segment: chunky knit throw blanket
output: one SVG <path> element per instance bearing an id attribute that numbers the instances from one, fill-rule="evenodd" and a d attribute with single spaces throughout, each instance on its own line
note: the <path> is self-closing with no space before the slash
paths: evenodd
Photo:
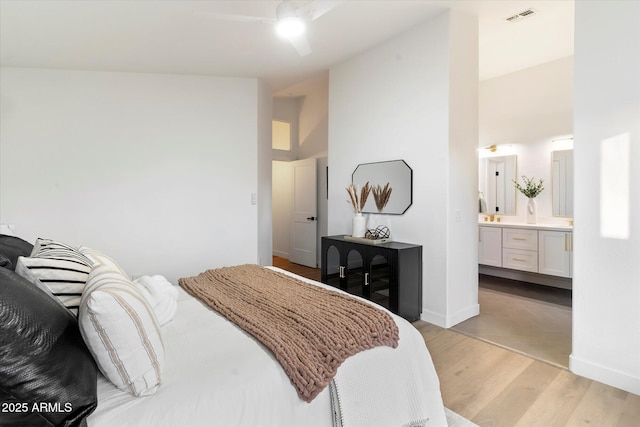
<path id="1" fill-rule="evenodd" d="M 208 270 L 194 277 L 179 279 L 179 283 L 184 289 L 255 337 L 273 353 L 289 377 L 302 400 L 310 402 L 325 388 L 335 375 L 338 368 L 348 357 L 361 351 L 381 345 L 397 348 L 399 336 L 397 326 L 389 314 L 367 303 L 337 292 L 309 284 L 284 274 L 256 265 L 242 265 Z"/>

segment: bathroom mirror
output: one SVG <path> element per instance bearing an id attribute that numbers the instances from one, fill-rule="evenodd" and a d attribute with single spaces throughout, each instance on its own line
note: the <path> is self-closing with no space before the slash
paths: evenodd
<path id="1" fill-rule="evenodd" d="M 396 160 L 382 162 L 359 164 L 354 171 L 352 175 L 352 183 L 360 187 L 369 182 L 371 186 L 379 185 L 383 187 L 388 183 L 392 190 L 388 203 L 381 213 L 401 215 L 405 213 L 412 203 L 412 170 L 404 160 Z M 379 213 L 376 206 L 373 198 L 373 194 L 370 194 L 364 207 L 363 213 Z"/>
<path id="2" fill-rule="evenodd" d="M 479 164 L 479 213 L 507 215 L 516 215 L 516 190 L 513 181 L 516 177 L 516 155 L 509 155 L 507 156 L 500 156 L 481 158 Z"/>
<path id="3" fill-rule="evenodd" d="M 551 151 L 552 201 L 552 216 L 573 217 L 573 150 Z"/>

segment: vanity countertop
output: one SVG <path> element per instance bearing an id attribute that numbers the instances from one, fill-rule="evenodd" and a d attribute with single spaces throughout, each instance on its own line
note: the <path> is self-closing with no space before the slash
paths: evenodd
<path id="1" fill-rule="evenodd" d="M 494 220 L 493 222 L 489 221 L 479 220 L 479 226 L 500 227 L 513 227 L 531 229 L 544 230 L 573 231 L 573 226 L 566 223 L 540 223 L 532 224 L 517 222 L 511 222 L 502 218 L 499 222 Z"/>

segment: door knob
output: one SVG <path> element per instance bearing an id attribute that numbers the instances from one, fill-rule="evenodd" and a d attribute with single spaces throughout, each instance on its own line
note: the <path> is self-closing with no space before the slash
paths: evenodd
<path id="1" fill-rule="evenodd" d="M 310 216 L 312 217 L 308 217 L 305 219 L 313 221 L 317 219 L 316 218 L 315 216 Z"/>

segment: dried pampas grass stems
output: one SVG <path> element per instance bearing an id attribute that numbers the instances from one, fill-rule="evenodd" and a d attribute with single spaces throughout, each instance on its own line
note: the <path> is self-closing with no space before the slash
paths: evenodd
<path id="1" fill-rule="evenodd" d="M 361 190 L 360 201 L 360 213 L 363 210 L 369 195 L 371 191 L 371 187 L 368 181 L 362 188 Z"/>
<path id="2" fill-rule="evenodd" d="M 382 211 L 389 201 L 392 190 L 388 182 L 384 187 L 384 188 L 379 185 L 374 186 L 372 189 L 374 200 L 377 208 L 379 212 L 383 212 Z"/>
<path id="3" fill-rule="evenodd" d="M 371 191 L 371 187 L 368 181 L 360 190 L 360 194 L 358 194 L 358 187 L 353 183 L 349 185 L 346 189 L 349 195 L 349 199 L 348 202 L 350 202 L 354 209 L 355 213 L 361 213 L 365 205 L 369 195 Z"/>

